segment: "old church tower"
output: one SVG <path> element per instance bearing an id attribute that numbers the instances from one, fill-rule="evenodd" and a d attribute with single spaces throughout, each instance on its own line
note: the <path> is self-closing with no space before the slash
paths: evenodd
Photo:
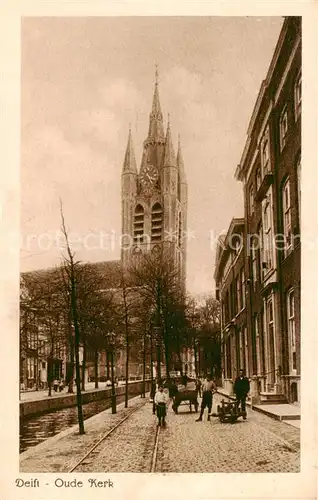
<path id="1" fill-rule="evenodd" d="M 132 138 L 130 129 L 123 166 L 122 175 L 122 232 L 123 236 L 121 257 L 124 267 L 128 266 L 131 259 L 138 254 L 150 251 L 157 251 L 160 245 L 169 245 L 173 256 L 180 272 L 182 281 L 185 285 L 186 267 L 186 241 L 187 219 L 187 186 L 181 149 L 180 139 L 176 156 L 172 141 L 170 123 L 169 118 L 165 133 L 159 95 L 158 74 L 156 70 L 156 78 L 152 106 L 149 122 L 148 135 L 143 144 L 143 152 L 139 171 L 137 167 Z"/>

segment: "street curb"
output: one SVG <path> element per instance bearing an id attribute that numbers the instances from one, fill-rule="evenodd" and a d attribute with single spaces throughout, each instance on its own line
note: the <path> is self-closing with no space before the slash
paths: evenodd
<path id="1" fill-rule="evenodd" d="M 286 423 L 286 420 L 297 420 L 301 421 L 301 418 L 297 418 L 299 417 L 293 415 L 289 416 L 289 415 L 285 416 L 285 415 L 280 416 L 273 413 L 258 406 L 252 406 L 252 404 L 250 401 L 246 401 L 246 406 L 250 407 L 253 410 L 263 414 L 273 419 Z M 227 398 L 233 401 L 237 400 L 234 396 L 230 396 L 224 392 L 217 390 L 218 394 Z"/>

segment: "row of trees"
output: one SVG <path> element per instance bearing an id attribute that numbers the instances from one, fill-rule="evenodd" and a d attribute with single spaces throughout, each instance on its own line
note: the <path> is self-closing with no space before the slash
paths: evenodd
<path id="1" fill-rule="evenodd" d="M 84 433 L 84 427 L 81 406 L 81 391 L 85 389 L 85 372 L 88 353 L 94 353 L 95 377 L 95 386 L 98 387 L 98 356 L 103 350 L 112 355 L 120 350 L 124 350 L 126 358 L 125 363 L 126 385 L 124 406 L 128 407 L 128 385 L 130 364 L 138 355 L 143 364 L 143 379 L 145 383 L 146 359 L 150 360 L 150 366 L 156 362 L 157 377 L 161 378 L 161 367 L 163 360 L 168 378 L 173 366 L 183 367 L 182 352 L 189 348 L 194 349 L 196 374 L 213 370 L 217 374 L 220 369 L 219 304 L 213 297 L 207 297 L 200 301 L 192 297 L 186 297 L 180 279 L 179 272 L 168 248 L 159 247 L 156 251 L 134 259 L 128 269 L 119 268 L 115 288 L 105 287 L 105 278 L 96 267 L 76 261 L 68 241 L 63 214 L 61 209 L 62 230 L 65 237 L 65 255 L 60 266 L 49 271 L 25 274 L 22 279 L 20 313 L 21 329 L 21 352 L 28 352 L 30 333 L 35 334 L 45 342 L 45 354 L 49 365 L 59 347 L 63 349 L 68 359 L 68 391 L 73 392 L 75 366 L 80 433 Z M 52 389 L 52 374 L 48 369 L 48 390 L 50 396 Z M 83 354 L 81 366 L 79 357 L 80 347 Z"/>

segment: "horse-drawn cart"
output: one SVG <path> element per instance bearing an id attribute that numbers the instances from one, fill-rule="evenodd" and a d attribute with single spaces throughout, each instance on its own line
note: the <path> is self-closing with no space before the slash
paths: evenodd
<path id="1" fill-rule="evenodd" d="M 191 413 L 192 411 L 192 406 L 194 406 L 196 413 L 198 410 L 199 404 L 197 399 L 198 391 L 196 390 L 185 390 L 181 392 L 177 392 L 174 397 L 172 408 L 177 415 L 178 413 L 178 408 L 183 405 L 185 405 L 189 407 Z"/>

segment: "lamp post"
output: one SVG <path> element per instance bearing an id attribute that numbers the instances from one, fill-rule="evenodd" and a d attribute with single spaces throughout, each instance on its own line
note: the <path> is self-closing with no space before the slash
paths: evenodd
<path id="1" fill-rule="evenodd" d="M 111 402 L 112 414 L 116 414 L 116 392 L 115 388 L 114 371 L 114 341 L 115 333 L 111 332 L 108 337 L 109 337 L 108 342 L 109 340 L 111 359 Z"/>

